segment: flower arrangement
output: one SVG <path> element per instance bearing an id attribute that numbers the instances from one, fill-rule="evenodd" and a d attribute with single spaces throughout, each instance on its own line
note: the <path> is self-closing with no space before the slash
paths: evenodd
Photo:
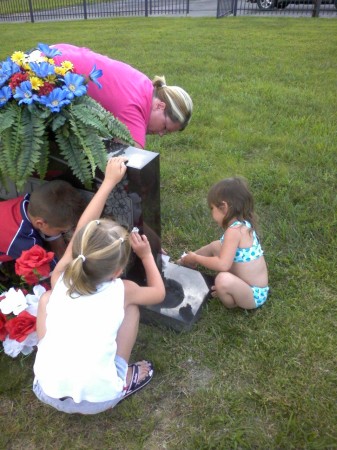
<path id="1" fill-rule="evenodd" d="M 22 254 L 15 262 L 15 276 L 8 277 L 14 285 L 7 290 L 3 287 L 3 291 L 0 295 L 0 339 L 3 343 L 4 352 L 11 357 L 16 357 L 20 353 L 27 355 L 32 352 L 38 341 L 36 330 L 36 319 L 39 299 L 44 292 L 51 288 L 46 281 L 41 281 L 48 279 L 50 272 L 50 264 L 54 256 L 54 252 L 47 252 L 39 246 L 35 245 L 31 249 L 22 252 Z"/>
<path id="2" fill-rule="evenodd" d="M 62 53 L 55 48 L 41 43 L 32 51 L 27 53 L 16 51 L 4 61 L 0 62 L 0 182 L 5 185 L 8 178 L 16 184 L 18 190 L 22 190 L 27 179 L 35 172 L 43 179 L 47 172 L 50 152 L 49 147 L 51 134 L 58 145 L 60 153 L 74 174 L 86 187 L 90 187 L 97 167 L 104 171 L 106 163 L 106 149 L 103 141 L 116 139 L 127 144 L 134 144 L 127 128 L 109 112 L 87 95 L 87 82 L 93 82 L 101 88 L 98 78 L 102 75 L 102 71 L 94 66 L 88 78 L 76 73 L 76 68 L 69 60 L 56 64 L 53 58 Z"/>

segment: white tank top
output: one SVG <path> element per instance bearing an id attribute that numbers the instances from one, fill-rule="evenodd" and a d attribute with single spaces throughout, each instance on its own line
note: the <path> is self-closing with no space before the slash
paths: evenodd
<path id="1" fill-rule="evenodd" d="M 52 398 L 72 397 L 75 402 L 86 400 L 90 402 L 101 402 L 121 397 L 125 380 L 120 379 L 117 374 L 114 360 L 116 353 L 116 335 L 124 317 L 124 284 L 120 278 L 100 285 L 95 294 L 73 298 L 66 295 L 67 290 L 61 276 L 54 288 L 47 306 L 46 333 L 43 339 L 39 343 L 34 368 L 35 375 L 44 392 Z"/>

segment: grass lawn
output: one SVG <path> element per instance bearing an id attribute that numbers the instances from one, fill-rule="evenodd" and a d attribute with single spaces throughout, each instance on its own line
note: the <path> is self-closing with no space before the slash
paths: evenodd
<path id="1" fill-rule="evenodd" d="M 147 149 L 161 152 L 162 245 L 175 260 L 184 250 L 192 250 L 220 236 L 221 232 L 211 221 L 206 202 L 207 191 L 214 182 L 231 175 L 242 175 L 249 180 L 260 219 L 261 236 L 270 273 L 271 298 L 263 308 L 254 312 L 228 311 L 215 299 L 208 302 L 199 321 L 189 333 L 179 333 L 142 324 L 133 357 L 153 359 L 157 373 L 151 385 L 112 410 L 93 417 L 63 415 L 38 402 L 31 390 L 34 355 L 13 360 L 4 354 L 0 354 L 0 449 L 7 449 L 288 449 L 337 449 L 336 365 L 336 266 L 337 68 L 337 21 L 332 19 L 252 18 L 199 19 L 181 18 L 124 18 L 118 19 L 32 24 L 1 24 L 0 61 L 16 50 L 27 50 L 39 43 L 69 42 L 88 47 L 133 65 L 150 76 L 165 74 L 168 83 L 184 87 L 192 96 L 195 107 L 192 122 L 184 132 L 161 138 L 148 138 Z"/>

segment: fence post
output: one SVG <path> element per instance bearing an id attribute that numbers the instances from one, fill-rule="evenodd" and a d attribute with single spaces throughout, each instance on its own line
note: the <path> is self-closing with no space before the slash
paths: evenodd
<path id="1" fill-rule="evenodd" d="M 190 10 L 190 2 L 191 1 L 187 0 L 186 13 L 189 14 Z"/>
<path id="2" fill-rule="evenodd" d="M 216 18 L 220 18 L 220 1 L 222 0 L 217 0 L 217 7 Z"/>
<path id="3" fill-rule="evenodd" d="M 84 19 L 87 19 L 87 4 L 86 0 L 83 0 L 83 5 Z"/>
<path id="4" fill-rule="evenodd" d="M 34 16 L 33 12 L 32 1 L 30 0 L 28 0 L 30 14 L 31 22 L 34 23 Z"/>
<path id="5" fill-rule="evenodd" d="M 145 17 L 148 17 L 148 0 L 145 0 Z"/>
<path id="6" fill-rule="evenodd" d="M 237 16 L 237 10 L 238 0 L 233 0 L 232 5 L 232 11 L 234 16 Z"/>
<path id="7" fill-rule="evenodd" d="M 312 13 L 312 17 L 319 17 L 321 2 L 321 0 L 314 0 L 314 4 Z"/>

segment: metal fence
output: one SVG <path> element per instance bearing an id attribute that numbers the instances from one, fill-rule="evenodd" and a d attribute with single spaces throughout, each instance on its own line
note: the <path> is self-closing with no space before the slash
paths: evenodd
<path id="1" fill-rule="evenodd" d="M 239 16 L 247 16 L 251 15 L 265 16 L 322 17 L 337 18 L 337 0 L 112 0 L 108 1 L 90 0 L 0 0 L 0 22 L 44 21 L 76 19 L 100 18 L 118 16 L 152 16 L 156 15 L 197 16 L 215 16 L 219 18 L 230 15 Z"/>
<path id="2" fill-rule="evenodd" d="M 217 14 L 217 18 L 229 15 L 240 16 L 244 15 L 275 16 L 316 17 L 333 17 L 337 18 L 337 0 L 218 0 Z"/>
<path id="3" fill-rule="evenodd" d="M 0 0 L 0 21 L 6 21 L 13 22 L 28 21 L 32 22 L 53 20 L 82 19 L 121 16 L 138 16 L 188 14 L 189 10 L 189 0 L 117 0 L 101 2 L 93 0 Z"/>

